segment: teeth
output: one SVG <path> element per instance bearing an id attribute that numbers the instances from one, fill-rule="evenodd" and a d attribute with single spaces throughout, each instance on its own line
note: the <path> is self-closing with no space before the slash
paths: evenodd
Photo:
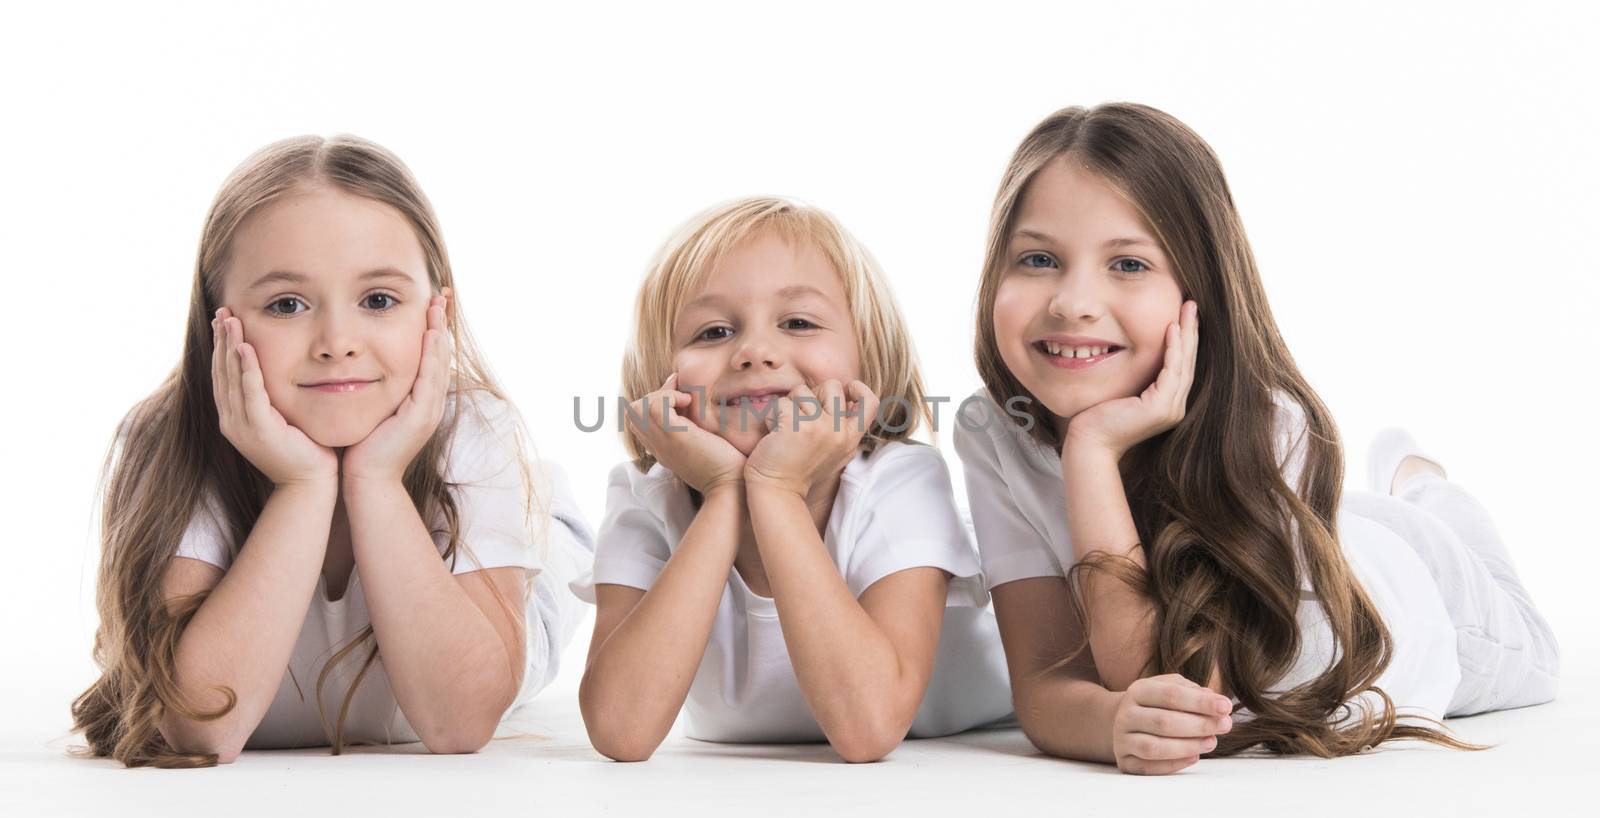
<path id="1" fill-rule="evenodd" d="M 1105 346 L 1077 347 L 1065 348 L 1054 342 L 1046 341 L 1042 343 L 1049 355 L 1071 358 L 1089 358 L 1103 355 L 1110 351 L 1110 347 Z"/>

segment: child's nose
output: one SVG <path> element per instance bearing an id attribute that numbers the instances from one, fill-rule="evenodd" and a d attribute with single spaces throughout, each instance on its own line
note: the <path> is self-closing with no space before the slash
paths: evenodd
<path id="1" fill-rule="evenodd" d="M 1097 277 L 1079 272 L 1068 271 L 1060 277 L 1058 286 L 1047 305 L 1051 315 L 1066 320 L 1092 320 L 1099 317 L 1104 311 L 1104 296 Z"/>
<path id="2" fill-rule="evenodd" d="M 333 309 L 325 312 L 318 324 L 318 333 L 313 351 L 316 356 L 324 360 L 355 356 L 362 346 L 353 321 L 349 318 L 337 315 Z"/>
<path id="3" fill-rule="evenodd" d="M 744 334 L 734 354 L 733 362 L 734 368 L 743 369 L 759 364 L 775 369 L 782 364 L 779 344 L 767 333 L 760 331 L 752 331 Z"/>

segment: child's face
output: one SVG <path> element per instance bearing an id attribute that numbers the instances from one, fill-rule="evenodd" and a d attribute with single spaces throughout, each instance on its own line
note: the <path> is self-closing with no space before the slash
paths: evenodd
<path id="1" fill-rule="evenodd" d="M 223 280 L 223 303 L 241 320 L 245 340 L 256 350 L 269 400 L 286 420 L 322 446 L 343 447 L 358 443 L 396 410 L 417 379 L 430 292 L 425 255 L 412 229 L 397 210 L 380 202 L 320 185 L 292 193 L 250 214 L 235 234 Z M 343 388 L 315 387 L 325 382 L 353 379 L 360 382 Z"/>
<path id="2" fill-rule="evenodd" d="M 1140 394 L 1154 380 L 1162 365 L 1166 326 L 1178 320 L 1184 297 L 1169 262 L 1138 212 L 1102 178 L 1071 160 L 1056 159 L 1037 172 L 1021 200 L 992 316 L 1000 354 L 1009 371 L 1054 415 L 1059 423 L 1100 402 Z"/>
<path id="3" fill-rule="evenodd" d="M 727 252 L 681 311 L 673 328 L 674 369 L 678 372 L 678 389 L 695 397 L 686 414 L 691 421 L 731 442 L 742 453 L 749 455 L 767 431 L 757 412 L 767 409 L 770 398 L 753 399 L 741 432 L 739 397 L 754 392 L 784 394 L 801 383 L 812 389 L 829 378 L 845 383 L 860 377 L 859 348 L 841 277 L 819 248 L 805 241 L 792 245 L 780 235 L 761 231 Z M 726 428 L 719 430 L 719 407 L 723 407 Z M 815 406 L 803 410 L 815 414 Z M 693 390 L 703 386 L 703 395 Z"/>

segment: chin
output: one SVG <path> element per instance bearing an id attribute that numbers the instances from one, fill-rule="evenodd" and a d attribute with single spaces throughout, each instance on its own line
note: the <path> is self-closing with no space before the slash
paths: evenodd
<path id="1" fill-rule="evenodd" d="M 300 424 L 291 422 L 316 444 L 329 448 L 346 448 L 361 442 L 376 428 L 376 424 L 361 419 L 340 419 L 335 421 L 311 422 Z"/>

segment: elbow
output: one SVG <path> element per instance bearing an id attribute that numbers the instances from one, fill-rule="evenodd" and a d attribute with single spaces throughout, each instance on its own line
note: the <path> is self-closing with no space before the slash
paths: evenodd
<path id="1" fill-rule="evenodd" d="M 227 732 L 207 732 L 176 723 L 179 717 L 169 717 L 164 724 L 158 724 L 156 729 L 170 749 L 188 756 L 216 756 L 217 764 L 234 764 L 241 752 L 245 752 L 245 743 L 250 740 L 250 734 L 231 730 Z"/>
<path id="2" fill-rule="evenodd" d="M 468 754 L 477 752 L 487 745 L 494 732 L 493 727 L 485 728 L 479 724 L 455 729 L 437 730 L 420 736 L 422 743 L 429 752 L 436 755 L 453 754 Z"/>
<path id="3" fill-rule="evenodd" d="M 648 734 L 644 731 L 626 726 L 630 720 L 619 718 L 608 718 L 583 706 L 582 713 L 588 737 L 595 750 L 606 757 L 619 762 L 640 762 L 648 760 L 659 745 L 662 736 Z"/>
<path id="4" fill-rule="evenodd" d="M 175 753 L 184 754 L 215 756 L 217 765 L 232 764 L 242 752 L 248 739 L 248 734 L 190 735 L 185 731 L 167 727 L 157 729 Z"/>
<path id="5" fill-rule="evenodd" d="M 469 716 L 453 718 L 417 731 L 419 738 L 429 752 L 437 755 L 474 753 L 484 748 L 492 738 L 498 726 L 501 711 L 487 711 Z"/>
<path id="6" fill-rule="evenodd" d="M 646 736 L 636 734 L 630 735 L 625 732 L 611 733 L 590 728 L 589 737 L 592 745 L 597 752 L 617 762 L 641 762 L 649 759 L 659 743 Z"/>
<path id="7" fill-rule="evenodd" d="M 1013 700 L 1013 709 L 1022 733 L 1035 748 L 1046 755 L 1057 757 L 1065 757 L 1050 739 L 1044 722 L 1048 719 L 1048 714 L 1040 712 L 1040 708 L 1033 704 L 1025 688 L 1014 685 Z"/>
<path id="8" fill-rule="evenodd" d="M 908 733 L 910 720 L 868 718 L 848 727 L 829 732 L 829 742 L 837 754 L 848 763 L 869 763 L 881 760 L 896 748 Z"/>
<path id="9" fill-rule="evenodd" d="M 845 762 L 854 764 L 875 762 L 884 758 L 899 745 L 901 738 L 892 733 L 882 732 L 874 734 L 863 732 L 861 734 L 830 741 L 835 751 Z"/>
<path id="10" fill-rule="evenodd" d="M 580 686 L 579 702 L 581 713 L 589 740 L 596 751 L 610 759 L 620 762 L 639 762 L 648 760 L 665 736 L 649 734 L 636 726 L 640 720 L 629 718 L 593 701 L 594 695 L 586 682 Z"/>

